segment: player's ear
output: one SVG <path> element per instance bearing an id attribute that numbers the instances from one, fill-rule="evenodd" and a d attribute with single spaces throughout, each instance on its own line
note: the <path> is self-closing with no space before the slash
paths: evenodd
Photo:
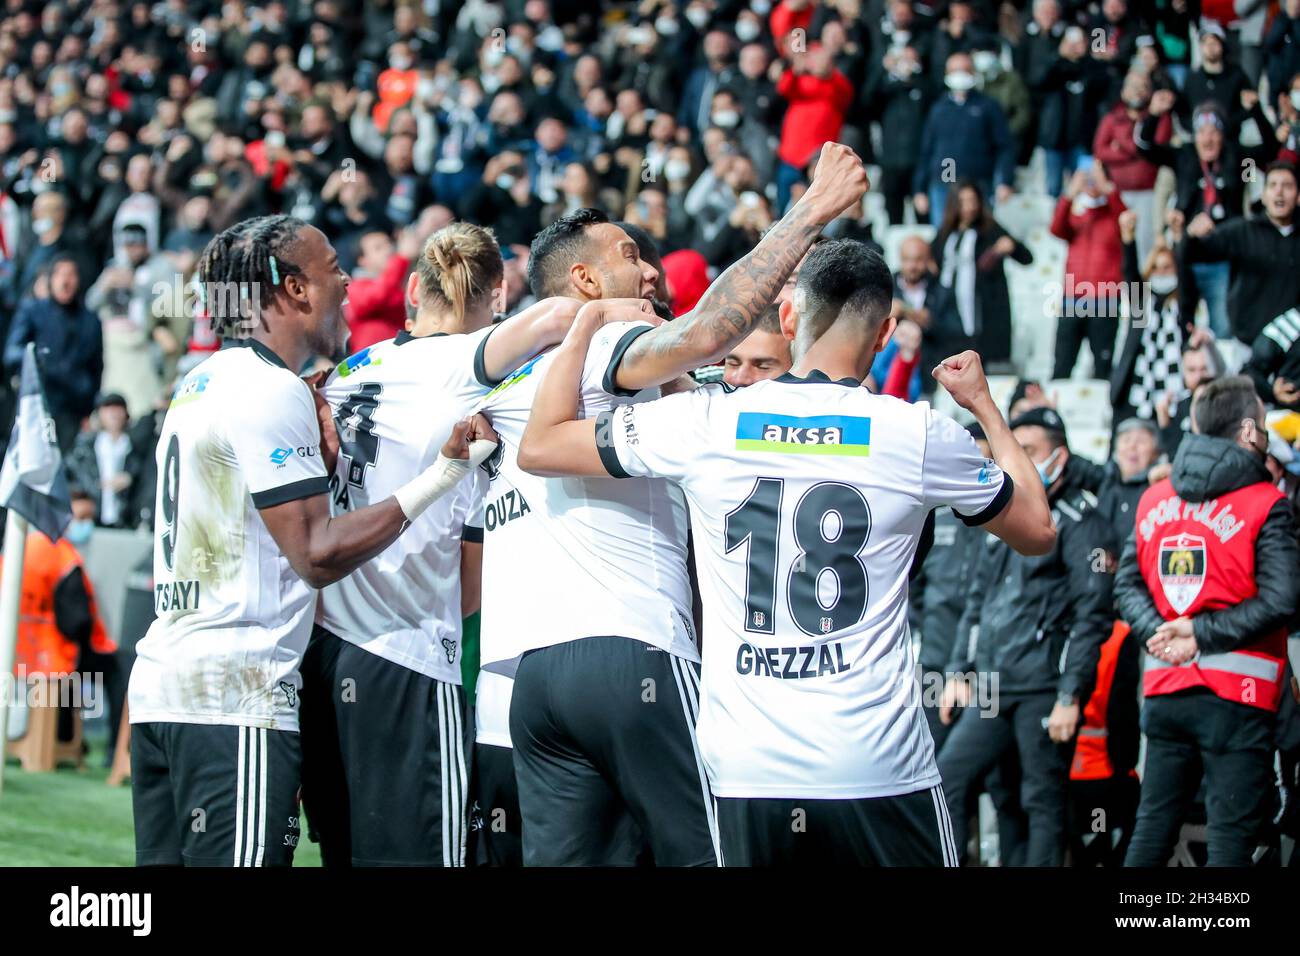
<path id="1" fill-rule="evenodd" d="M 494 314 L 505 314 L 508 310 L 508 286 L 507 281 L 504 276 L 492 290 L 491 309 Z"/>
<path id="2" fill-rule="evenodd" d="M 405 296 L 406 302 L 409 307 L 418 311 L 420 306 L 419 291 L 419 275 L 417 271 L 413 271 L 408 278 Z"/>
<path id="3" fill-rule="evenodd" d="M 602 298 L 601 282 L 597 273 L 586 264 L 581 262 L 575 262 L 570 269 L 570 280 L 573 287 L 584 297 L 590 300 L 597 300 Z"/>
<path id="4" fill-rule="evenodd" d="M 793 342 L 796 334 L 797 320 L 797 311 L 791 298 L 778 305 L 778 316 L 782 335 L 788 342 Z"/>
<path id="5" fill-rule="evenodd" d="M 883 320 L 878 331 L 874 349 L 876 353 L 882 352 L 892 337 L 897 325 L 897 321 L 895 317 L 890 315 Z"/>

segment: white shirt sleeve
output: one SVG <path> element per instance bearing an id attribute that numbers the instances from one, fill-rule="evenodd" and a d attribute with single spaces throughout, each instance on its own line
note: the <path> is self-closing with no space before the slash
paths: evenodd
<path id="1" fill-rule="evenodd" d="M 636 393 L 618 388 L 614 382 L 619 365 L 628 349 L 640 336 L 653 330 L 654 326 L 646 322 L 618 322 L 606 325 L 595 334 L 590 345 L 584 369 L 582 385 L 584 404 L 588 404 L 593 396 L 602 393 L 619 396 L 629 397 Z"/>
<path id="2" fill-rule="evenodd" d="M 466 497 L 465 514 L 462 531 L 462 540 L 473 543 L 482 543 L 484 539 L 484 519 L 486 495 L 489 483 L 487 473 L 480 466 L 462 485 L 462 494 Z"/>
<path id="3" fill-rule="evenodd" d="M 256 508 L 261 509 L 328 492 L 328 478 L 320 450 L 320 434 L 315 406 L 306 384 L 290 373 L 272 376 L 273 382 L 253 400 L 238 404 L 235 416 L 227 425 L 227 436 Z"/>
<path id="4" fill-rule="evenodd" d="M 602 463 L 613 477 L 661 477 L 680 481 L 708 449 L 708 406 L 710 394 L 722 386 L 706 387 L 642 403 L 620 405 L 598 415 L 596 427 L 596 438 Z"/>
<path id="5" fill-rule="evenodd" d="M 922 473 L 922 496 L 927 508 L 947 506 L 967 525 L 981 525 L 997 516 L 1010 501 L 1014 487 L 1012 481 L 993 460 L 984 457 L 970 434 L 949 416 L 929 410 L 927 414 L 926 440 Z"/>

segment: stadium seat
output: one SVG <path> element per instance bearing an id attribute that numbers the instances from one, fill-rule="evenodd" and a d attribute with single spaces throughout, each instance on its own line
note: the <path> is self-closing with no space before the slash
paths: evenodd
<path id="1" fill-rule="evenodd" d="M 15 715 L 20 711 L 26 715 L 25 732 L 18 738 L 7 742 L 6 754 L 18 759 L 25 772 L 52 772 L 59 764 L 72 763 L 80 769 L 84 764 L 81 710 L 72 707 L 73 735 L 70 741 L 58 741 L 59 710 L 56 692 L 51 692 L 49 682 L 42 677 L 29 677 L 23 707 L 14 706 Z"/>
<path id="2" fill-rule="evenodd" d="M 1065 422 L 1067 430 L 1082 429 L 1107 430 L 1111 427 L 1113 410 L 1109 398 L 1109 383 L 1099 379 L 1081 380 L 1051 380 L 1044 387 L 1048 395 L 1054 398 L 1057 410 Z"/>
<path id="3" fill-rule="evenodd" d="M 1110 429 L 1071 429 L 1067 423 L 1069 445 L 1071 452 L 1082 457 L 1098 463 L 1104 463 L 1110 459 Z"/>

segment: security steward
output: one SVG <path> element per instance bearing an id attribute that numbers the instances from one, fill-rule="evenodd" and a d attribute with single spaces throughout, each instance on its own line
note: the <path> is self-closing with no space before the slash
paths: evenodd
<path id="1" fill-rule="evenodd" d="M 1296 611 L 1300 555 L 1294 513 L 1266 470 L 1265 410 L 1248 377 L 1217 379 L 1198 392 L 1191 409 L 1192 431 L 1180 445 L 1170 477 L 1152 486 L 1140 499 L 1135 531 L 1125 547 L 1115 583 L 1121 615 L 1147 650 L 1143 665 L 1143 729 L 1148 739 L 1138 820 L 1125 860 L 1125 866 L 1163 866 L 1170 860 L 1189 807 L 1204 776 L 1209 866 L 1247 866 L 1263 840 L 1274 773 L 1274 720 L 1283 694 L 1287 628 Z"/>

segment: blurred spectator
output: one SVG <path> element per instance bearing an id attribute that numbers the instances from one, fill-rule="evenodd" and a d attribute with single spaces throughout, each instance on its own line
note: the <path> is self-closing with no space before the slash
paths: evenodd
<path id="1" fill-rule="evenodd" d="M 1010 299 L 1003 263 L 1008 256 L 1023 265 L 1031 264 L 1034 258 L 1027 248 L 1003 229 L 993 218 L 980 187 L 971 183 L 961 183 L 947 195 L 945 209 L 932 249 L 942 285 L 953 293 L 964 337 L 973 341 L 986 364 L 1006 363 L 1011 357 L 1011 316 Z"/>
<path id="2" fill-rule="evenodd" d="M 804 174 L 805 169 L 825 143 L 839 138 L 845 115 L 853 97 L 853 90 L 847 78 L 833 64 L 830 51 L 820 44 L 812 44 L 806 52 L 791 52 L 791 64 L 777 83 L 777 93 L 788 102 L 778 150 L 779 163 L 776 174 L 776 199 L 778 216 L 784 212 L 789 201 L 791 188 Z"/>
<path id="3" fill-rule="evenodd" d="M 140 464 L 128 430 L 130 422 L 126 401 L 121 395 L 110 393 L 102 396 L 97 403 L 94 427 L 78 435 L 67 461 L 68 474 L 74 483 L 97 494 L 96 524 L 107 527 L 133 527 L 135 518 L 131 506 L 134 492 L 133 483 Z"/>
<path id="4" fill-rule="evenodd" d="M 1153 245 L 1155 224 L 1154 205 L 1154 189 L 1158 165 L 1141 153 L 1134 133 L 1146 112 L 1152 97 L 1151 79 L 1144 73 L 1134 70 L 1125 75 L 1119 100 L 1100 121 L 1093 142 L 1093 158 L 1105 166 L 1106 174 L 1126 208 L 1132 209 L 1137 215 L 1136 240 L 1139 260 L 1144 260 Z M 1160 145 L 1168 142 L 1172 133 L 1172 120 L 1166 115 L 1158 120 L 1150 142 Z"/>
<path id="5" fill-rule="evenodd" d="M 1175 207 L 1167 214 L 1171 226 L 1176 225 L 1180 238 L 1184 224 L 1205 211 L 1216 225 L 1242 217 L 1246 185 L 1241 174 L 1247 168 L 1267 166 L 1277 153 L 1277 139 L 1254 90 L 1244 90 L 1240 97 L 1262 138 L 1258 146 L 1246 148 L 1228 134 L 1225 110 L 1211 102 L 1197 107 L 1192 118 L 1194 141 L 1176 149 L 1156 142 L 1156 128 L 1176 100 L 1172 91 L 1158 91 L 1152 98 L 1149 115 L 1139 123 L 1134 135 L 1140 152 L 1155 162 L 1174 169 L 1177 176 Z M 1229 337 L 1227 297 L 1231 270 L 1227 262 L 1202 262 L 1191 265 L 1196 291 L 1206 302 L 1212 331 L 1221 338 Z"/>
<path id="6" fill-rule="evenodd" d="M 359 254 L 344 313 L 350 330 L 349 350 L 354 352 L 393 337 L 404 328 L 407 317 L 406 290 L 406 277 L 413 261 L 420 252 L 420 237 L 414 229 L 407 228 L 399 232 L 399 240 L 396 245 L 388 233 L 381 231 L 370 232 L 361 237 Z"/>
<path id="7" fill-rule="evenodd" d="M 1123 258 L 1119 218 L 1126 208 L 1102 164 L 1096 163 L 1075 172 L 1068 194 L 1059 198 L 1050 232 L 1069 243 L 1065 271 L 1062 311 L 1056 337 L 1053 378 L 1069 378 L 1076 362 L 1081 344 L 1086 336 L 1093 354 L 1093 378 L 1109 379 L 1120 311 L 1123 274 Z"/>
<path id="8" fill-rule="evenodd" d="M 1073 175 L 1080 158 L 1087 154 L 1087 146 L 1093 142 L 1099 119 L 1099 107 L 1106 97 L 1108 82 L 1103 65 L 1089 57 L 1085 33 L 1077 26 L 1057 30 L 1059 22 L 1053 15 L 1057 9 L 1056 0 L 1037 0 L 1033 14 L 1040 31 L 1028 40 L 1031 45 L 1025 59 L 1026 82 L 1038 103 L 1037 138 L 1044 151 L 1047 193 L 1053 197 L 1059 196 L 1065 179 Z M 1059 44 L 1053 39 L 1059 33 Z"/>
<path id="9" fill-rule="evenodd" d="M 1251 344 L 1270 321 L 1300 300 L 1300 236 L 1296 232 L 1297 174 L 1294 166 L 1274 162 L 1267 170 L 1263 196 L 1264 218 L 1231 220 L 1218 227 L 1209 214 L 1203 211 L 1187 223 L 1183 254 L 1189 263 L 1227 261 L 1231 267 L 1228 307 L 1229 325 L 1234 336 L 1243 343 Z"/>
<path id="10" fill-rule="evenodd" d="M 933 393 L 936 384 L 928 371 L 949 355 L 963 350 L 972 341 L 963 328 L 952 291 L 943 285 L 936 274 L 929 244 L 919 236 L 908 236 L 899 246 L 899 268 L 894 277 L 894 298 L 892 314 L 901 321 L 911 322 L 921 331 L 922 339 L 920 362 L 920 392 L 927 395 Z"/>
<path id="11" fill-rule="evenodd" d="M 9 331 L 4 354 L 6 375 L 15 376 L 20 370 L 26 345 L 33 342 L 40 365 L 47 406 L 54 421 L 59 446 L 65 454 L 70 450 L 83 421 L 92 411 L 103 373 L 103 337 L 98 318 L 83 305 L 79 269 L 73 257 L 60 256 L 51 263 L 48 276 L 48 298 L 30 298 L 20 306 Z"/>
<path id="12" fill-rule="evenodd" d="M 1278 316 L 1263 329 L 1253 344 L 1251 356 L 1243 371 L 1252 379 L 1261 398 L 1265 403 L 1294 411 L 1300 411 L 1300 310 L 1293 308 Z"/>
<path id="13" fill-rule="evenodd" d="M 1212 343 L 1205 340 L 1195 346 L 1190 341 L 1184 347 L 1182 355 L 1181 386 L 1166 393 L 1157 400 L 1156 407 L 1157 423 L 1160 429 L 1161 449 L 1171 460 L 1175 456 L 1183 438 L 1190 428 L 1190 411 L 1197 389 L 1223 375 L 1223 363 Z"/>
<path id="14" fill-rule="evenodd" d="M 1201 22 L 1199 35 L 1200 53 L 1200 66 L 1189 74 L 1183 89 L 1185 106 L 1183 112 L 1184 119 L 1190 118 L 1192 108 L 1199 108 L 1207 102 L 1214 102 L 1227 120 L 1227 130 L 1232 139 L 1236 138 L 1245 112 L 1242 108 L 1241 93 L 1252 86 L 1243 69 L 1226 62 L 1226 37 L 1223 27 L 1212 19 Z"/>
<path id="15" fill-rule="evenodd" d="M 930 97 L 920 56 L 914 46 L 905 46 L 898 49 L 890 48 L 868 78 L 866 97 L 879 111 L 882 148 L 878 157 L 881 168 L 881 182 L 875 186 L 884 196 L 887 215 L 891 224 L 903 223 L 904 201 L 912 195 L 912 183 L 921 146 L 924 118 L 929 106 Z"/>
<path id="16" fill-rule="evenodd" d="M 934 103 L 927 116 L 913 181 L 914 205 L 919 216 L 929 215 L 932 225 L 939 226 L 944 219 L 950 184 L 959 179 L 973 181 L 984 196 L 991 195 L 996 185 L 998 201 L 1004 201 L 1013 191 L 1015 149 L 1001 106 L 975 89 L 976 79 L 970 54 L 955 53 L 948 58 L 944 80 L 949 94 Z"/>
<path id="17" fill-rule="evenodd" d="M 1189 337 L 1189 324 L 1182 316 L 1176 260 L 1172 249 L 1161 245 L 1149 256 L 1145 269 L 1139 269 L 1135 242 L 1136 214 L 1126 209 L 1118 219 L 1123 250 L 1124 279 L 1127 284 L 1130 321 L 1119 358 L 1114 365 L 1110 379 L 1110 396 L 1116 423 L 1133 416 L 1154 422 L 1156 405 L 1162 396 L 1181 385 L 1180 370 L 1183 347 Z"/>

